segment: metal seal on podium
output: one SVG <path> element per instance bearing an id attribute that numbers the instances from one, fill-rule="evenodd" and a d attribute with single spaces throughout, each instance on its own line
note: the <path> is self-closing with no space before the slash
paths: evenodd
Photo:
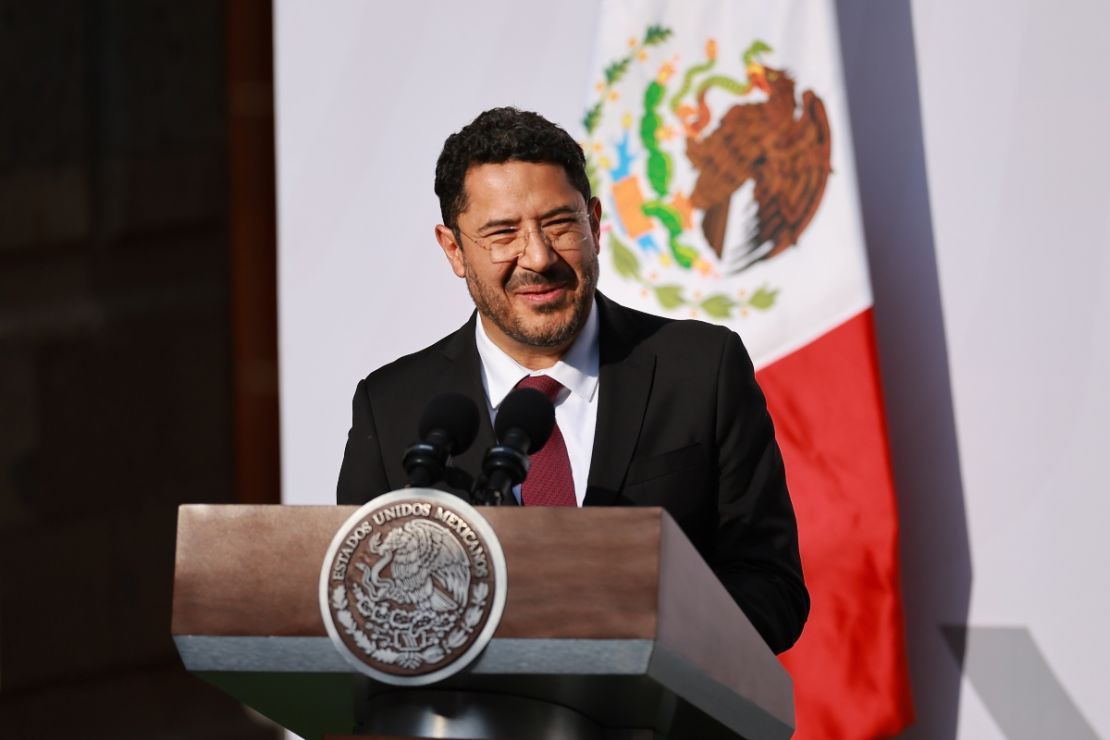
<path id="1" fill-rule="evenodd" d="M 445 679 L 469 665 L 484 649 L 500 621 L 505 602 L 507 578 L 503 551 L 490 525 L 473 506 L 453 495 L 433 489 L 413 488 L 382 495 L 362 506 L 344 523 L 331 542 L 321 570 L 319 597 L 324 624 L 337 650 L 358 671 L 384 683 L 400 686 L 424 686 Z"/>

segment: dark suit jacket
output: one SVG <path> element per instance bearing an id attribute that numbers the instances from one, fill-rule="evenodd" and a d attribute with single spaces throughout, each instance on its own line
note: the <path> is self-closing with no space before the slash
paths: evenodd
<path id="1" fill-rule="evenodd" d="M 808 613 L 809 599 L 802 577 L 794 515 L 786 487 L 784 469 L 763 395 L 755 381 L 752 364 L 738 336 L 728 329 L 696 321 L 674 321 L 624 308 L 598 294 L 600 355 L 599 404 L 593 453 L 584 506 L 638 505 L 663 507 L 672 515 L 773 650 L 781 653 L 797 640 Z M 462 328 L 432 346 L 380 368 L 358 384 L 353 401 L 353 417 L 339 479 L 337 500 L 341 504 L 358 504 L 408 484 L 401 462 L 404 448 L 416 441 L 416 424 L 427 401 L 440 392 L 455 391 L 471 397 L 483 411 L 486 407 L 473 316 Z M 495 440 L 488 414 L 482 413 L 476 442 L 452 464 L 477 475 L 485 451 Z"/>

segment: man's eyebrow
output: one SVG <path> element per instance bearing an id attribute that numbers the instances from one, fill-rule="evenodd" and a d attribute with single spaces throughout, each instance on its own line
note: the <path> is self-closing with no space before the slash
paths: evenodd
<path id="1" fill-rule="evenodd" d="M 541 222 L 559 215 L 565 215 L 578 214 L 581 210 L 574 205 L 566 204 L 551 209 L 539 215 L 536 220 Z M 517 218 L 504 218 L 502 219 L 494 219 L 486 222 L 478 228 L 478 232 L 483 232 L 493 228 L 515 227 L 520 224 L 521 219 Z"/>
<path id="2" fill-rule="evenodd" d="M 506 218 L 504 219 L 498 219 L 490 220 L 478 227 L 478 232 L 483 232 L 493 228 L 504 227 L 514 227 L 518 225 L 521 219 Z"/>
<path id="3" fill-rule="evenodd" d="M 540 215 L 537 220 L 543 221 L 559 215 L 576 215 L 579 213 L 580 209 L 572 205 L 567 204 L 552 209 Z"/>

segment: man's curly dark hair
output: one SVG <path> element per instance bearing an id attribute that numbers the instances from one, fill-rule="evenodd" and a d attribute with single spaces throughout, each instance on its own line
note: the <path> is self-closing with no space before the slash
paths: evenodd
<path id="1" fill-rule="evenodd" d="M 587 205 L 591 197 L 591 189 L 585 169 L 585 159 L 582 149 L 564 129 L 536 113 L 509 107 L 500 107 L 483 112 L 469 124 L 447 138 L 436 165 L 435 192 L 439 199 L 443 224 L 457 232 L 457 217 L 468 206 L 464 184 L 467 172 L 473 166 L 484 164 L 498 164 L 513 161 L 562 165 L 570 183 L 582 194 Z"/>

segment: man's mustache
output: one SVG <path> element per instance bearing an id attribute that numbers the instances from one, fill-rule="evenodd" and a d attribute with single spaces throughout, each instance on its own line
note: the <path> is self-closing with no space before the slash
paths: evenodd
<path id="1" fill-rule="evenodd" d="M 519 268 L 515 270 L 505 286 L 506 290 L 512 290 L 524 287 L 545 286 L 551 286 L 571 284 L 575 281 L 575 273 L 567 264 L 557 264 L 541 273 Z"/>

